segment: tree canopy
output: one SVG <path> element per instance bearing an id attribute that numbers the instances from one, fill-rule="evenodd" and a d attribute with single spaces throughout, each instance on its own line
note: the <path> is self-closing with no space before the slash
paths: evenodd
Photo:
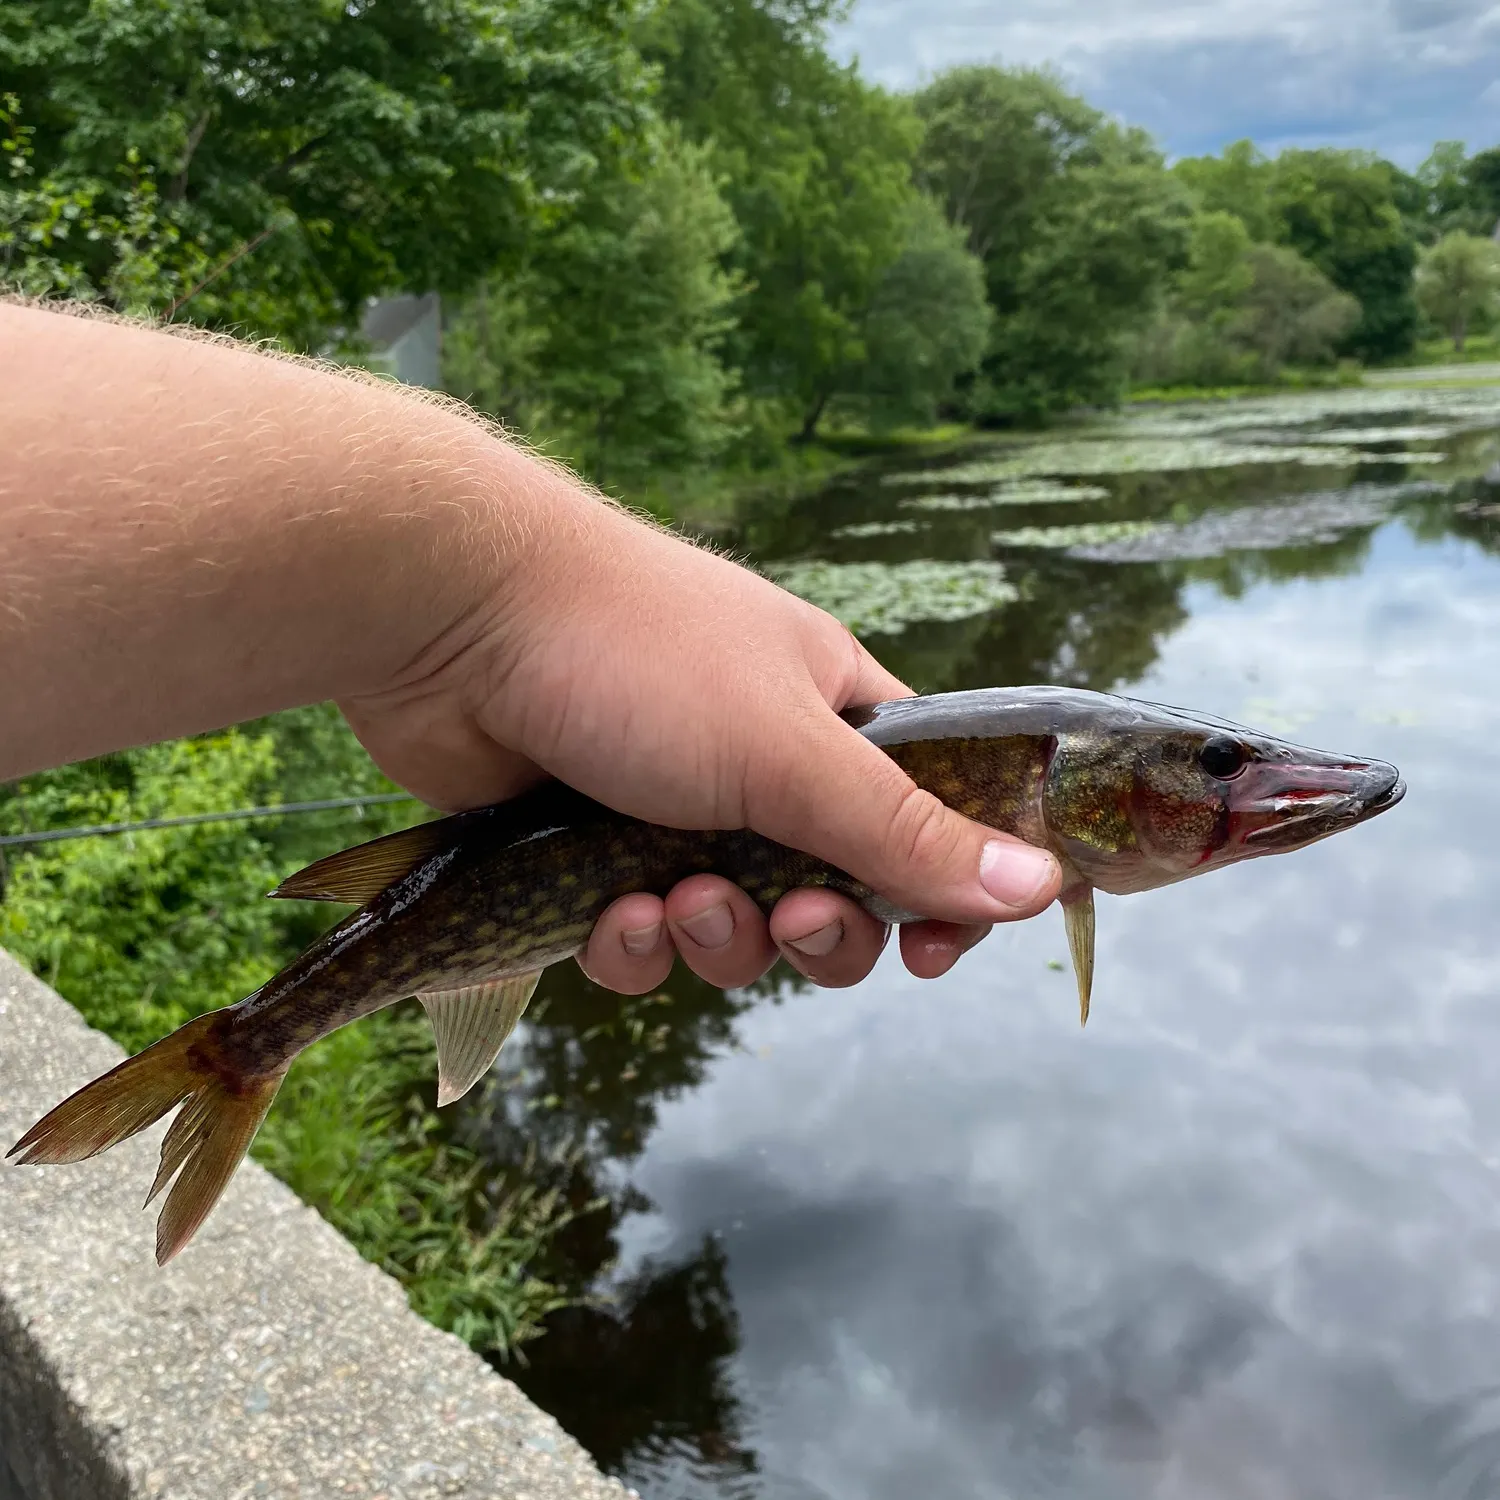
<path id="1" fill-rule="evenodd" d="M 967 409 L 979 419 L 1003 421 L 1116 398 L 1125 379 L 1131 338 L 1145 323 L 1186 248 L 1187 202 L 1144 132 L 1117 127 L 1045 73 L 965 66 L 942 75 L 916 97 L 925 132 L 918 167 L 919 179 L 941 198 L 951 219 L 965 230 L 970 248 L 983 261 L 994 322 L 989 348 L 968 393 Z"/>
<path id="2" fill-rule="evenodd" d="M 395 289 L 459 288 L 522 249 L 534 225 L 544 223 L 637 133 L 646 107 L 646 77 L 629 39 L 627 0 L 578 0 L 563 7 L 540 0 L 398 0 L 182 0 L 169 6 L 97 5 L 85 0 L 23 0 L 0 8 L 0 71 L 32 130 L 36 172 L 116 213 L 125 195 L 119 168 L 128 161 L 154 184 L 163 217 L 212 264 L 262 236 L 265 240 L 195 299 L 194 318 L 243 325 L 307 346 L 318 343 L 331 325 L 355 320 L 367 296 Z M 96 285 L 108 284 L 108 241 L 84 246 L 80 258 Z"/>
<path id="3" fill-rule="evenodd" d="M 1362 358 L 1387 359 L 1410 350 L 1420 323 L 1411 287 L 1420 233 L 1411 216 L 1425 211 L 1421 183 L 1371 153 L 1330 149 L 1286 151 L 1271 160 L 1245 140 L 1228 147 L 1219 157 L 1188 158 L 1174 165 L 1174 175 L 1191 191 L 1201 210 L 1228 212 L 1240 219 L 1252 240 L 1289 247 L 1321 271 L 1338 288 L 1358 300 L 1361 316 L 1342 341 L 1342 351 Z"/>
<path id="4" fill-rule="evenodd" d="M 1417 267 L 1419 253 L 1457 234 L 1487 238 L 1500 220 L 1500 150 L 1441 141 L 1414 174 L 1363 151 L 1298 149 L 1267 156 L 1248 140 L 1169 167 L 1145 133 L 1108 118 L 1047 71 L 989 66 L 954 67 L 909 96 L 877 87 L 829 51 L 842 0 L 180 0 L 169 6 L 18 0 L 0 9 L 0 278 L 32 292 L 101 298 L 116 308 L 184 318 L 359 358 L 358 322 L 373 295 L 442 292 L 450 385 L 597 477 L 635 487 L 664 471 L 777 462 L 787 443 L 835 426 L 954 419 L 1006 424 L 1115 400 L 1147 368 L 1186 379 L 1279 379 L 1288 368 L 1403 357 L 1425 325 L 1456 326 L 1435 300 L 1459 264 L 1452 246 Z M 1484 324 L 1483 297 L 1463 326 Z"/>
<path id="5" fill-rule="evenodd" d="M 1417 298 L 1425 315 L 1452 338 L 1455 351 L 1462 353 L 1468 333 L 1488 327 L 1500 302 L 1500 245 L 1489 239 L 1456 231 L 1445 236 L 1423 253 L 1416 281 Z"/>

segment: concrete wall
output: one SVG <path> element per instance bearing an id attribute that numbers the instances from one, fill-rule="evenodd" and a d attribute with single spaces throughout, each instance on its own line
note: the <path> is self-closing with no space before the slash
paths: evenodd
<path id="1" fill-rule="evenodd" d="M 375 1500 L 622 1500 L 630 1491 L 601 1477 L 577 1444 L 463 1344 L 412 1315 L 398 1284 L 362 1260 L 342 1237 L 259 1167 L 244 1165 L 209 1224 L 177 1261 L 160 1270 L 153 1258 L 153 1217 L 139 1208 L 153 1173 L 161 1127 L 86 1164 L 48 1168 L 0 1167 L 0 1499 L 59 1500 L 322 1500 L 353 1495 Z M 117 1062 L 122 1053 L 58 996 L 0 951 L 0 1141 L 7 1145 L 64 1095 Z"/>

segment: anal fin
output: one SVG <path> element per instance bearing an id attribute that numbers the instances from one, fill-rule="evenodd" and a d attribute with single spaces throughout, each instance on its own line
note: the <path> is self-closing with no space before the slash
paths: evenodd
<path id="1" fill-rule="evenodd" d="M 460 1099 L 488 1071 L 528 1004 L 540 978 L 541 970 L 453 990 L 422 993 L 419 997 L 431 1021 L 437 1046 L 439 1069 L 438 1105 L 443 1106 Z"/>
<path id="2" fill-rule="evenodd" d="M 1092 887 L 1085 885 L 1078 892 L 1065 892 L 1062 900 L 1067 936 L 1078 989 L 1081 1027 L 1086 1025 L 1089 1015 L 1094 966 L 1095 932 L 1094 893 Z"/>

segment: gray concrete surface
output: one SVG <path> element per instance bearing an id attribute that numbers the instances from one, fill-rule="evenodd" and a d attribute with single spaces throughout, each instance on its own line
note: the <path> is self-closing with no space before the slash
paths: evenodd
<path id="1" fill-rule="evenodd" d="M 139 1208 L 154 1169 L 160 1127 L 89 1163 L 47 1168 L 0 1167 L 0 1447 L 26 1500 L 284 1500 L 360 1496 L 372 1500 L 622 1500 L 630 1491 L 603 1477 L 561 1428 L 461 1343 L 413 1315 L 398 1284 L 362 1260 L 346 1241 L 263 1170 L 247 1163 L 198 1239 L 165 1270 L 153 1263 L 153 1217 Z M 7 955 L 0 951 L 0 1141 L 7 1145 L 58 1100 L 120 1059 L 119 1049 Z"/>

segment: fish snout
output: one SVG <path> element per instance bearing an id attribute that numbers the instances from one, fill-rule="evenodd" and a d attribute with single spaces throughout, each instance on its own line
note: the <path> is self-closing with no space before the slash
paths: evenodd
<path id="1" fill-rule="evenodd" d="M 1406 787 L 1395 766 L 1379 761 L 1329 760 L 1280 759 L 1252 762 L 1230 788 L 1231 842 L 1253 849 L 1257 853 L 1296 848 L 1366 820 L 1396 805 L 1405 794 Z"/>

